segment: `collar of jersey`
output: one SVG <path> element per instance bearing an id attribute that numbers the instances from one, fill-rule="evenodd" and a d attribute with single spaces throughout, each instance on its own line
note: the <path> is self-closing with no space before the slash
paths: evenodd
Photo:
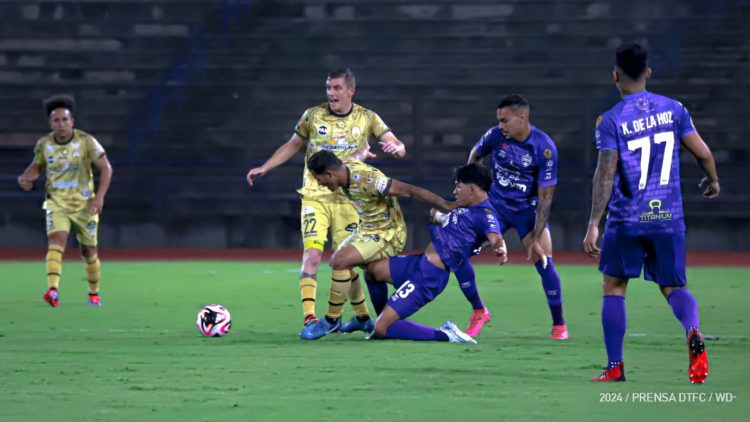
<path id="1" fill-rule="evenodd" d="M 350 109 L 347 113 L 343 114 L 340 114 L 336 113 L 330 109 L 330 104 L 327 104 L 327 108 L 330 114 L 336 117 L 346 117 L 350 115 L 352 113 L 355 106 L 355 105 L 352 101 L 352 105 Z"/>

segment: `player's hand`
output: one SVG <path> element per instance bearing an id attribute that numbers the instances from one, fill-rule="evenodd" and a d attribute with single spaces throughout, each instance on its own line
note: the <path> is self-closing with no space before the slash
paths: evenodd
<path id="1" fill-rule="evenodd" d="M 498 257 L 500 261 L 500 265 L 502 265 L 508 261 L 508 255 L 506 246 L 504 242 L 501 245 L 497 247 L 493 250 L 496 256 Z"/>
<path id="2" fill-rule="evenodd" d="M 699 189 L 703 190 L 703 195 L 708 198 L 714 198 L 718 196 L 720 191 L 720 186 L 718 180 L 712 182 L 708 177 L 704 177 L 699 184 Z"/>
<path id="3" fill-rule="evenodd" d="M 434 208 L 431 208 L 430 212 L 430 216 L 429 220 L 430 224 L 439 225 L 445 225 L 449 218 L 447 213 L 443 213 Z"/>
<path id="4" fill-rule="evenodd" d="M 400 157 L 405 154 L 405 146 L 401 143 L 391 140 L 389 141 L 379 141 L 380 146 L 383 152 L 392 156 L 396 156 Z"/>
<path id="5" fill-rule="evenodd" d="M 599 237 L 599 229 L 598 225 L 590 224 L 587 231 L 585 238 L 583 241 L 583 248 L 586 253 L 593 258 L 598 257 L 600 252 L 600 248 L 596 245 Z"/>
<path id="6" fill-rule="evenodd" d="M 33 187 L 33 183 L 35 179 L 36 178 L 30 178 L 26 176 L 22 175 L 18 177 L 18 183 L 21 188 L 26 191 L 30 191 Z"/>
<path id="7" fill-rule="evenodd" d="M 254 184 L 254 179 L 265 175 L 266 174 L 266 170 L 261 167 L 258 167 L 251 169 L 248 173 L 246 177 L 248 185 L 252 187 Z"/>
<path id="8" fill-rule="evenodd" d="M 89 213 L 93 215 L 95 214 L 99 214 L 102 212 L 103 208 L 103 198 L 98 196 L 89 200 Z"/>
<path id="9" fill-rule="evenodd" d="M 543 270 L 547 268 L 548 258 L 543 249 L 539 241 L 532 236 L 528 241 L 524 242 L 526 244 L 527 256 L 527 260 L 532 260 L 533 257 L 539 257 L 542 261 Z M 536 260 L 533 261 L 536 262 Z"/>

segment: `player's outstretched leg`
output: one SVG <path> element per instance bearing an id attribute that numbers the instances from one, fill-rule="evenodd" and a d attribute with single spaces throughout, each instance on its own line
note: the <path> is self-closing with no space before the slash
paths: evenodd
<path id="1" fill-rule="evenodd" d="M 554 265 L 553 259 L 550 256 L 547 260 L 547 267 L 543 268 L 542 260 L 537 261 L 535 264 L 537 271 L 541 277 L 542 284 L 545 292 L 552 319 L 552 325 L 551 338 L 554 340 L 563 340 L 569 337 L 567 327 L 563 315 L 561 284 L 560 278 Z"/>
<path id="2" fill-rule="evenodd" d="M 608 366 L 602 374 L 596 377 L 592 378 L 592 381 L 600 382 L 621 381 L 625 381 L 625 375 L 622 354 L 623 344 L 627 323 L 625 301 L 625 296 L 609 295 L 604 295 L 601 316 L 604 338 L 608 359 Z"/>

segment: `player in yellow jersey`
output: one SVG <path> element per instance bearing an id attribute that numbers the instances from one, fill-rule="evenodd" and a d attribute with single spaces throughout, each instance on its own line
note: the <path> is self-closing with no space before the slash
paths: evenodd
<path id="1" fill-rule="evenodd" d="M 277 149 L 264 164 L 249 171 L 247 175 L 248 185 L 253 186 L 255 179 L 286 162 L 299 151 L 306 147 L 306 159 L 317 151 L 326 150 L 341 158 L 356 157 L 360 159 L 371 157 L 368 142 L 370 138 L 377 139 L 385 154 L 400 158 L 405 155 L 405 147 L 376 113 L 351 101 L 356 89 L 355 75 L 348 69 L 338 69 L 329 73 L 326 82 L 327 102 L 306 110 L 296 125 L 294 132 L 287 142 Z M 304 323 L 306 327 L 316 322 L 315 309 L 318 270 L 329 231 L 334 249 L 356 228 L 359 218 L 351 204 L 319 185 L 305 166 L 302 188 L 298 190 L 301 196 L 301 227 L 304 251 L 299 281 L 301 292 Z M 362 284 L 356 272 L 346 278 L 352 282 L 348 298 L 357 316 L 369 318 Z"/>
<path id="2" fill-rule="evenodd" d="M 341 319 L 343 300 L 346 296 L 349 288 L 348 275 L 358 266 L 395 256 L 401 252 L 405 244 L 407 234 L 405 221 L 396 197 L 412 197 L 443 211 L 450 211 L 457 205 L 447 201 L 429 191 L 388 177 L 376 168 L 355 160 L 341 161 L 332 151 L 318 151 L 307 160 L 307 166 L 318 183 L 352 202 L 359 215 L 360 219 L 357 231 L 353 233 L 340 245 L 331 258 L 330 264 L 332 268 L 332 300 L 325 318 L 305 328 L 300 335 L 303 339 L 314 340 L 336 330 L 351 332 L 356 330 L 344 326 L 354 326 L 357 330 L 371 331 L 375 328 L 371 320 L 356 317 L 342 326 Z M 332 306 L 338 302 L 340 306 Z"/>
<path id="3" fill-rule="evenodd" d="M 58 290 L 62 265 L 62 256 L 67 243 L 69 231 L 73 226 L 80 248 L 88 278 L 88 304 L 94 306 L 101 306 L 99 295 L 100 265 L 97 252 L 97 235 L 99 218 L 110 183 L 113 171 L 102 147 L 94 137 L 87 133 L 74 128 L 75 122 L 74 116 L 75 100 L 69 96 L 62 95 L 51 97 L 43 102 L 52 132 L 37 141 L 32 162 L 18 178 L 18 182 L 22 189 L 29 191 L 44 169 L 46 177 L 46 199 L 42 208 L 46 210 L 46 224 L 48 240 L 48 250 L 46 258 L 48 289 L 43 297 L 53 308 L 60 305 Z M 99 187 L 94 191 L 92 165 L 100 171 Z"/>

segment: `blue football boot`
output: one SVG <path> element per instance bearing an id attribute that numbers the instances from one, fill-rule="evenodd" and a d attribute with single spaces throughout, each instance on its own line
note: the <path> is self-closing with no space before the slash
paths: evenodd
<path id="1" fill-rule="evenodd" d="M 357 331 L 362 331 L 367 333 L 371 333 L 374 329 L 374 322 L 370 317 L 366 320 L 362 321 L 355 316 L 345 323 L 340 326 L 339 331 L 343 333 L 351 333 Z"/>
<path id="2" fill-rule="evenodd" d="M 338 330 L 341 326 L 341 318 L 339 318 L 333 323 L 329 322 L 327 318 L 321 318 L 319 321 L 304 328 L 300 333 L 300 338 L 306 340 L 314 340 L 323 337 L 329 333 L 333 331 Z"/>

